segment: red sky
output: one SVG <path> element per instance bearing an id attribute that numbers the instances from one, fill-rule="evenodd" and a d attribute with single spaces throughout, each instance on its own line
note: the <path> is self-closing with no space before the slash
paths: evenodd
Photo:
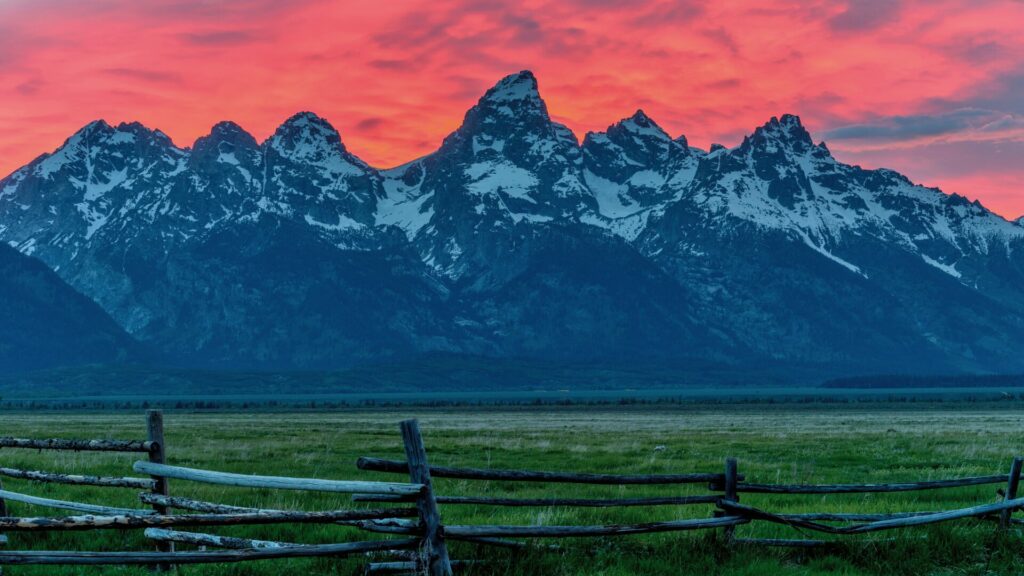
<path id="1" fill-rule="evenodd" d="M 825 139 L 839 160 L 900 170 L 916 181 L 975 198 L 1009 218 L 1024 214 L 1024 4 L 1019 0 L 722 1 L 604 0 L 390 0 L 382 2 L 307 0 L 0 0 L 0 173 L 7 174 L 39 154 L 54 149 L 77 128 L 99 117 L 111 122 L 135 120 L 168 133 L 178 145 L 188 146 L 219 120 L 233 119 L 262 140 L 295 111 L 311 110 L 331 120 L 352 152 L 378 167 L 394 165 L 434 150 L 488 86 L 512 71 L 533 69 L 552 115 L 582 136 L 642 108 L 673 135 L 684 134 L 702 148 L 715 141 L 731 146 L 773 115 L 798 113 L 817 139 Z"/>

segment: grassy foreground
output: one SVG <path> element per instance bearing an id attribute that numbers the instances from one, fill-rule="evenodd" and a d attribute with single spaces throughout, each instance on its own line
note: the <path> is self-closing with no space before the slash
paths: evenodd
<path id="1" fill-rule="evenodd" d="M 392 475 L 362 473 L 354 465 L 357 456 L 403 457 L 397 421 L 418 416 L 432 463 L 443 465 L 633 473 L 721 471 L 724 456 L 736 456 L 749 481 L 826 483 L 913 480 L 1005 473 L 1014 454 L 1024 453 L 1024 415 L 1012 405 L 937 404 L 935 405 L 798 405 L 429 409 L 419 408 L 331 413 L 198 414 L 167 412 L 165 419 L 170 463 L 226 471 L 342 479 L 403 479 Z M 553 575 L 710 574 L 763 575 L 1019 574 L 1024 571 L 1024 537 L 1018 531 L 1000 534 L 991 522 L 963 522 L 846 538 L 849 544 L 830 551 L 799 551 L 742 547 L 726 549 L 716 544 L 716 531 L 560 541 L 560 551 L 535 549 L 519 553 L 452 543 L 452 558 L 489 560 L 461 573 Z M 996 501 L 995 485 L 886 495 L 783 496 L 743 495 L 743 502 L 775 511 L 883 512 L 946 509 Z M 611 509 L 442 507 L 447 524 L 579 524 L 624 523 L 710 516 L 713 506 Z M 57 413 L 0 413 L 0 436 L 144 439 L 144 413 Z M 450 495 L 618 497 L 696 494 L 706 487 L 607 487 L 437 480 L 439 493 Z M 171 481 L 171 494 L 238 505 L 322 510 L 352 507 L 346 496 L 227 488 Z M 0 466 L 85 474 L 129 475 L 134 455 L 0 450 Z M 94 531 L 86 533 L 11 534 L 10 549 L 150 550 L 140 532 Z M 182 568 L 182 574 L 204 575 L 359 574 L 365 560 L 314 559 Z M 375 538 L 342 526 L 282 526 L 209 529 L 220 534 L 312 543 Z M 4 478 L 6 489 L 46 497 L 126 507 L 139 505 L 132 490 L 46 485 Z M 149 574 L 142 568 L 7 567 L 4 574 Z M 737 537 L 815 537 L 761 523 L 737 528 Z M 58 511 L 8 503 L 14 515 L 63 515 Z"/>

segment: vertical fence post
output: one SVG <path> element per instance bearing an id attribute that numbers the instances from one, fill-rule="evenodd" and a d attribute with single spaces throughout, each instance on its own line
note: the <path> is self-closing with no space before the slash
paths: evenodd
<path id="1" fill-rule="evenodd" d="M 1018 490 L 1021 472 L 1024 461 L 1021 457 L 1015 457 L 1011 464 L 1005 493 L 1004 500 L 1011 500 L 1016 498 Z M 1000 526 L 1004 529 L 1009 528 L 1011 524 L 1011 518 L 1013 510 L 1007 509 L 1002 511 L 1000 519 Z"/>
<path id="2" fill-rule="evenodd" d="M 164 434 L 163 415 L 162 410 L 147 410 L 147 440 L 154 443 L 148 454 L 150 462 L 164 464 L 166 459 L 166 447 Z M 166 478 L 159 476 L 151 476 L 155 483 L 152 493 L 165 496 L 169 495 L 169 487 Z M 174 543 L 165 541 L 158 541 L 156 545 L 158 552 L 174 552 Z M 153 508 L 157 514 L 168 514 L 168 508 L 154 503 Z M 164 563 L 155 565 L 156 571 L 167 571 L 173 569 L 171 565 Z"/>
<path id="3" fill-rule="evenodd" d="M 0 498 L 0 517 L 5 517 L 9 515 L 7 507 L 6 502 L 3 498 Z M 2 576 L 4 567 L 0 566 L 0 576 Z M 0 490 L 4 489 L 3 488 L 3 483 L 0 479 Z M 0 540 L 2 540 L 3 533 L 0 533 Z M 0 547 L 5 543 L 0 542 Z"/>
<path id="4" fill-rule="evenodd" d="M 441 519 L 432 485 L 431 476 L 424 443 L 416 419 L 402 421 L 400 424 L 408 465 L 411 482 L 425 485 L 424 489 L 417 498 L 417 509 L 424 532 L 420 547 L 420 569 L 430 576 L 452 576 L 452 570 L 444 537 Z"/>
<path id="5" fill-rule="evenodd" d="M 724 499 L 738 503 L 739 499 L 737 488 L 738 464 L 737 459 L 733 457 L 729 457 L 725 459 L 724 480 Z M 735 526 L 727 526 L 724 530 L 725 540 L 727 545 L 732 544 L 734 537 Z"/>

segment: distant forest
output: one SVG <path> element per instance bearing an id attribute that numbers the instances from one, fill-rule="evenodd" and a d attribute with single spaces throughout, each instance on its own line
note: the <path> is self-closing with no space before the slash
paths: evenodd
<path id="1" fill-rule="evenodd" d="M 894 375 L 865 376 L 827 380 L 821 387 L 830 388 L 879 389 L 890 388 L 977 388 L 1000 387 L 1024 387 L 1024 374 L 1016 375 L 964 375 L 942 376 Z"/>

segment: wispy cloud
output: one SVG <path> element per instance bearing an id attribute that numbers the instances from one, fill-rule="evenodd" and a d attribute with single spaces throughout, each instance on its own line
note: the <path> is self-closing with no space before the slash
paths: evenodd
<path id="1" fill-rule="evenodd" d="M 964 108 L 936 114 L 922 114 L 887 117 L 870 122 L 836 127 L 824 133 L 825 138 L 831 140 L 850 140 L 885 144 L 914 143 L 939 139 L 960 141 L 1006 139 L 1024 139 L 1024 117 L 992 110 L 972 108 Z"/>
<path id="2" fill-rule="evenodd" d="M 914 178 L 937 185 L 954 176 L 959 184 L 983 182 L 986 173 L 999 174 L 985 194 L 1012 194 L 1006 187 L 1016 173 L 1024 182 L 1020 156 L 996 153 L 1019 141 L 1024 95 L 1024 2 L 953 0 L 807 0 L 740 0 L 728 3 L 685 0 L 408 0 L 375 4 L 326 0 L 90 0 L 0 1 L 0 172 L 7 172 L 61 143 L 65 136 L 91 119 L 138 120 L 189 143 L 222 118 L 235 118 L 263 138 L 296 110 L 316 109 L 333 118 L 350 150 L 376 165 L 395 165 L 430 151 L 459 124 L 466 109 L 500 76 L 529 67 L 536 73 L 551 114 L 579 134 L 603 128 L 641 107 L 671 134 L 684 133 L 694 145 L 731 144 L 770 117 L 787 112 L 800 114 L 814 135 L 829 140 L 836 152 L 872 166 L 890 158 Z M 955 146 L 960 154 L 947 154 L 942 166 L 920 160 L 942 146 Z M 946 165 L 960 166 L 955 176 Z"/>
<path id="3" fill-rule="evenodd" d="M 247 30 L 212 30 L 214 31 L 196 32 L 189 32 L 178 35 L 184 42 L 200 46 L 219 46 L 247 44 L 258 40 L 258 35 L 251 31 Z"/>
<path id="4" fill-rule="evenodd" d="M 901 0 L 848 0 L 845 10 L 828 20 L 828 24 L 833 30 L 845 32 L 862 32 L 878 28 L 885 25 L 898 23 L 898 15 L 903 6 Z"/>

